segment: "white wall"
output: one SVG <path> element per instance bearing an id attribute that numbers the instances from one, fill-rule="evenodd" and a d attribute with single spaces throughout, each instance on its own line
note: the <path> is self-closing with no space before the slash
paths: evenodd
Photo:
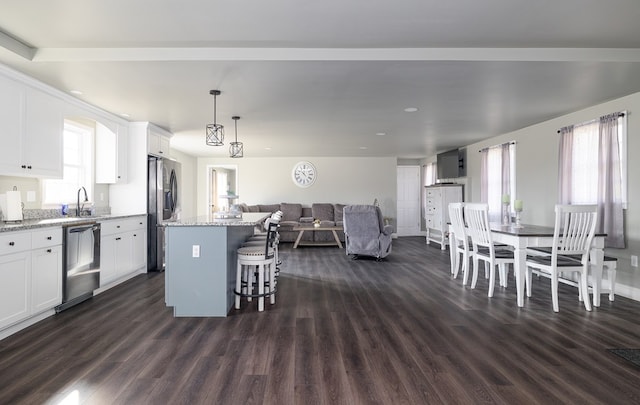
<path id="1" fill-rule="evenodd" d="M 559 136 L 557 131 L 562 127 L 587 121 L 612 112 L 628 110 L 628 196 L 629 206 L 625 213 L 625 228 L 627 240 L 627 249 L 606 252 L 620 258 L 619 267 L 629 268 L 629 254 L 640 254 L 640 208 L 637 204 L 640 199 L 640 160 L 635 155 L 640 149 L 640 92 L 592 107 L 477 143 L 468 146 L 467 153 L 468 168 L 467 173 L 467 193 L 470 201 L 480 201 L 480 149 L 508 141 L 517 141 L 516 162 L 517 197 L 524 201 L 523 222 L 553 226 L 554 216 L 554 206 L 557 200 L 557 181 Z"/>
<path id="2" fill-rule="evenodd" d="M 330 157 L 286 158 L 254 158 L 247 157 L 240 159 L 230 159 L 199 158 L 197 166 L 197 211 L 199 216 L 207 213 L 207 167 L 211 165 L 238 165 L 238 187 L 239 201 L 249 204 L 263 204 L 287 202 L 298 203 L 308 206 L 315 202 L 355 204 L 372 204 L 377 197 L 384 216 L 396 218 L 396 158 L 334 158 Z M 291 178 L 291 172 L 294 165 L 303 159 L 310 162 L 317 168 L 317 180 L 310 188 L 300 188 L 294 185 Z"/>

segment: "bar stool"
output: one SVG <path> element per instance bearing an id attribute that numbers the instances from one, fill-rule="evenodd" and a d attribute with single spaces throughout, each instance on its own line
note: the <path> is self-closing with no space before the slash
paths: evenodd
<path id="1" fill-rule="evenodd" d="M 270 296 L 271 305 L 275 303 L 275 294 L 276 290 L 275 275 L 275 250 L 273 246 L 275 239 L 277 224 L 269 222 L 266 239 L 263 244 L 252 246 L 243 246 L 237 250 L 237 263 L 236 286 L 234 291 L 235 296 L 235 308 L 239 310 L 241 298 L 246 297 L 249 301 L 253 298 L 258 298 L 258 311 L 264 311 L 264 300 L 265 296 Z M 258 294 L 253 294 L 253 284 L 256 283 L 258 288 Z"/>

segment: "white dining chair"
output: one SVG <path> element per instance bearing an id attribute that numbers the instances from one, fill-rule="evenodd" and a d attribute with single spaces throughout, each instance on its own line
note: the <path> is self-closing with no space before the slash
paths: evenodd
<path id="1" fill-rule="evenodd" d="M 480 259 L 485 262 L 485 269 L 489 266 L 489 283 L 488 296 L 492 298 L 495 285 L 495 271 L 496 265 L 499 269 L 500 285 L 506 288 L 508 274 L 506 265 L 514 263 L 514 255 L 513 251 L 505 247 L 499 246 L 495 246 L 493 242 L 488 215 L 488 204 L 468 203 L 464 206 L 465 221 L 466 219 L 468 233 L 471 239 L 473 247 L 472 257 L 473 259 L 473 272 L 471 288 L 475 288 L 477 280 Z"/>
<path id="2" fill-rule="evenodd" d="M 584 303 L 586 310 L 591 311 L 591 304 L 588 293 L 588 281 L 589 255 L 596 228 L 597 218 L 597 205 L 555 205 L 555 221 L 553 243 L 550 255 L 543 255 L 527 256 L 527 282 L 530 287 L 532 271 L 551 277 L 552 304 L 554 313 L 559 311 L 558 296 L 558 284 L 560 273 L 572 272 L 579 274 L 579 297 Z"/>
<path id="3" fill-rule="evenodd" d="M 464 221 L 464 203 L 459 202 L 457 203 L 450 203 L 448 207 L 449 212 L 449 216 L 453 230 L 453 237 L 450 241 L 450 248 L 453 254 L 451 256 L 451 273 L 454 279 L 456 278 L 460 269 L 463 273 L 463 285 L 467 285 L 469 270 L 469 260 L 472 254 L 472 247 L 470 245 Z"/>

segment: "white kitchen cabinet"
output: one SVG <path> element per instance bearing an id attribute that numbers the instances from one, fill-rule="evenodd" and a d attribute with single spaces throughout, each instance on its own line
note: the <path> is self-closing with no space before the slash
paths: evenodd
<path id="1" fill-rule="evenodd" d="M 426 241 L 427 244 L 432 241 L 440 244 L 442 250 L 445 250 L 448 243 L 448 226 L 449 220 L 448 207 L 449 203 L 458 202 L 463 202 L 462 185 L 453 184 L 443 185 L 429 186 L 425 187 L 425 224 L 427 232 Z"/>
<path id="2" fill-rule="evenodd" d="M 116 281 L 124 278 L 146 268 L 146 216 L 137 216 L 135 217 L 109 220 L 101 222 L 101 271 L 100 284 L 102 288 Z"/>
<path id="3" fill-rule="evenodd" d="M 62 178 L 62 141 L 64 121 L 62 101 L 42 91 L 5 77 L 0 77 L 0 141 L 3 145 L 0 155 L 0 175 L 7 175 Z"/>
<path id="4" fill-rule="evenodd" d="M 31 233 L 32 238 L 31 265 L 32 269 L 31 298 L 31 312 L 33 314 L 53 308 L 62 303 L 62 281 L 63 271 L 62 264 L 63 260 L 62 239 L 62 229 L 58 227 L 35 230 Z"/>
<path id="5" fill-rule="evenodd" d="M 52 309 L 62 301 L 62 231 L 60 227 L 53 227 L 40 230 L 8 232 L 0 234 L 0 329 L 21 321 L 46 310 Z"/>
<path id="6" fill-rule="evenodd" d="M 22 142 L 20 142 L 23 130 L 24 102 L 24 86 L 19 83 L 7 78 L 0 76 L 0 142 L 2 146 L 0 149 L 0 174 L 13 174 L 22 172 L 21 166 Z"/>
<path id="7" fill-rule="evenodd" d="M 113 123 L 108 126 L 96 121 L 95 146 L 96 153 L 95 160 L 95 172 L 96 183 L 105 184 L 121 184 L 127 182 L 127 144 L 128 126 Z"/>
<path id="8" fill-rule="evenodd" d="M 0 256 L 0 329 L 10 325 L 28 317 L 30 313 L 31 255 L 29 251 Z"/>
<path id="9" fill-rule="evenodd" d="M 156 126 L 149 124 L 148 129 L 148 154 L 161 157 L 170 157 L 170 134 Z"/>

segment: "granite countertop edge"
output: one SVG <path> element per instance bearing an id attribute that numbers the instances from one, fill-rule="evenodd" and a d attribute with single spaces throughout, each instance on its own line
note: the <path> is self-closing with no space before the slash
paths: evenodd
<path id="1" fill-rule="evenodd" d="M 271 213 L 244 213 L 243 218 L 237 219 L 216 219 L 209 216 L 202 216 L 193 218 L 189 218 L 173 222 L 165 222 L 160 226 L 171 227 L 207 226 L 219 227 L 240 226 L 253 226 L 261 224 Z"/>
<path id="2" fill-rule="evenodd" d="M 7 232 L 27 230 L 40 228 L 66 226 L 80 224 L 90 222 L 98 222 L 107 220 L 118 219 L 141 216 L 146 216 L 146 214 L 128 214 L 126 215 L 101 215 L 82 217 L 66 217 L 50 218 L 28 219 L 17 223 L 0 221 L 0 233 Z"/>

